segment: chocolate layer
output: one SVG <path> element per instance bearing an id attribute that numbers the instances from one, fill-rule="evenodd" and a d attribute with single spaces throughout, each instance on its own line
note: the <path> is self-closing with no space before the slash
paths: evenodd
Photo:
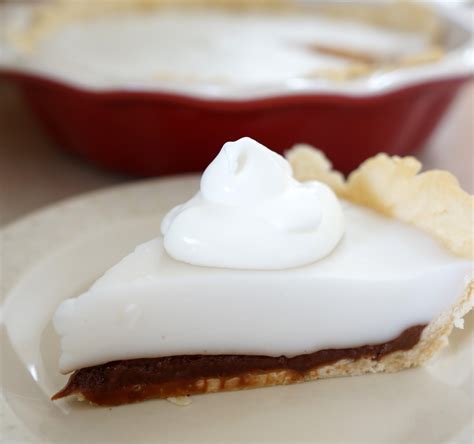
<path id="1" fill-rule="evenodd" d="M 74 394 L 80 394 L 93 403 L 100 405 L 117 405 L 141 401 L 152 398 L 164 398 L 231 389 L 241 389 L 251 387 L 253 378 L 257 375 L 280 371 L 287 371 L 287 382 L 295 382 L 303 380 L 306 372 L 346 359 L 354 361 L 363 358 L 379 360 L 392 352 L 411 349 L 418 343 L 425 325 L 418 325 L 407 329 L 398 337 L 392 341 L 376 345 L 368 345 L 354 348 L 321 350 L 314 353 L 288 358 L 283 356 L 279 357 L 239 355 L 191 355 L 144 359 L 123 360 L 78 370 L 72 374 L 66 386 L 51 399 L 55 400 Z M 235 377 L 232 384 L 223 384 L 215 390 L 208 388 L 205 381 L 211 377 L 223 382 Z"/>

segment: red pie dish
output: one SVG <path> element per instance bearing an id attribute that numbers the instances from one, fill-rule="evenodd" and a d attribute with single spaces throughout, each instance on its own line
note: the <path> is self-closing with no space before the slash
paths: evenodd
<path id="1" fill-rule="evenodd" d="M 373 53 L 365 49 L 344 47 L 344 25 L 358 36 L 369 36 L 367 19 L 361 24 L 350 23 L 344 10 L 332 15 L 319 11 L 315 20 L 324 21 L 324 25 L 342 23 L 335 34 L 313 36 L 310 29 L 296 33 L 293 40 L 306 39 L 314 50 L 321 67 L 310 72 L 289 72 L 265 82 L 265 75 L 273 74 L 269 67 L 257 62 L 259 47 L 255 49 L 249 73 L 242 82 L 221 77 L 218 53 L 205 54 L 218 68 L 200 78 L 175 76 L 170 80 L 160 61 L 152 68 L 153 76 L 145 79 L 130 71 L 110 77 L 105 64 L 86 63 L 87 41 L 88 26 L 101 32 L 96 57 L 101 57 L 100 50 L 110 53 L 131 50 L 127 42 L 136 38 L 146 42 L 148 31 L 157 40 L 156 26 L 138 35 L 129 25 L 123 26 L 124 40 L 116 44 L 114 51 L 108 51 L 107 41 L 117 41 L 111 22 L 134 15 L 134 20 L 161 20 L 160 15 L 171 14 L 162 8 L 135 11 L 136 5 L 117 12 L 104 7 L 100 15 L 80 10 L 73 20 L 59 20 L 45 33 L 45 24 L 59 6 L 53 5 L 46 11 L 10 8 L 6 13 L 16 31 L 15 38 L 6 40 L 0 59 L 0 75 L 16 84 L 35 113 L 61 148 L 67 149 L 102 167 L 138 175 L 159 175 L 202 170 L 225 141 L 251 136 L 278 152 L 297 143 L 308 143 L 325 151 L 338 169 L 347 173 L 367 158 L 381 151 L 394 155 L 405 155 L 423 146 L 464 84 L 473 76 L 472 33 L 460 14 L 447 8 L 406 10 L 403 26 L 379 18 L 393 16 L 389 11 L 377 11 L 377 31 L 391 27 L 379 40 L 387 44 Z M 252 20 L 265 20 L 264 26 L 274 26 L 266 15 L 291 16 L 291 20 L 278 28 L 296 23 L 302 6 L 280 13 L 274 5 L 255 10 L 248 5 Z M 220 6 L 208 6 L 229 17 L 229 26 L 243 27 L 242 45 L 246 44 L 245 35 L 256 31 L 243 9 L 226 11 Z M 43 33 L 25 27 L 21 41 L 17 17 L 34 15 Z M 193 23 L 216 23 L 198 8 L 182 5 L 188 15 L 194 13 Z M 419 48 L 408 53 L 399 50 L 383 56 L 406 40 Z M 336 34 L 336 44 L 312 44 L 315 38 L 326 39 Z M 304 68 L 312 63 L 299 54 L 294 66 Z M 149 57 L 131 60 L 131 65 L 149 64 Z M 58 54 L 57 65 L 48 62 L 48 51 Z M 168 58 L 171 69 L 182 69 L 182 60 L 175 62 Z M 234 63 L 245 63 L 244 55 L 236 53 Z M 268 57 L 278 71 L 278 57 L 285 54 Z M 344 8 L 363 7 L 367 11 L 375 7 L 362 4 Z M 421 27 L 425 34 L 419 38 L 413 32 Z M 161 58 L 168 42 L 160 43 Z M 206 26 L 211 34 L 223 31 Z M 390 7 L 409 8 L 414 6 L 397 4 Z M 127 65 L 129 58 L 124 56 L 122 62 Z M 236 48 L 226 48 L 226 55 Z"/>

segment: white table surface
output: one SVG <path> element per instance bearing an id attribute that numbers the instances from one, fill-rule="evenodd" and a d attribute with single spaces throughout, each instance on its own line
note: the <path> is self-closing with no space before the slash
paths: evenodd
<path id="1" fill-rule="evenodd" d="M 132 178 L 99 169 L 68 153 L 59 150 L 36 121 L 16 89 L 9 83 L 0 81 L 0 227 L 8 224 L 32 211 L 65 198 L 126 181 Z M 463 89 L 450 111 L 426 148 L 418 156 L 427 168 L 442 168 L 453 172 L 459 179 L 466 190 L 473 192 L 474 150 L 474 82 Z"/>

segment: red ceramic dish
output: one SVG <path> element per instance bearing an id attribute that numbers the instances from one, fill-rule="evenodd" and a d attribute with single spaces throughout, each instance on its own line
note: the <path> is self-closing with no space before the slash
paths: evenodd
<path id="1" fill-rule="evenodd" d="M 349 172 L 367 158 L 382 151 L 392 154 L 405 155 L 421 147 L 433 131 L 462 85 L 473 76 L 474 62 L 471 43 L 472 32 L 463 14 L 451 8 L 440 7 L 439 14 L 446 26 L 446 54 L 440 61 L 369 76 L 361 82 L 291 83 L 239 90 L 232 86 L 222 87 L 193 84 L 173 89 L 166 84 L 115 84 L 107 81 L 93 86 L 80 76 L 74 79 L 63 78 L 52 68 L 47 74 L 40 69 L 22 66 L 16 59 L 0 58 L 0 75 L 16 83 L 35 112 L 61 147 L 77 153 L 90 161 L 106 168 L 138 175 L 159 175 L 202 170 L 212 159 L 225 142 L 245 136 L 253 137 L 279 153 L 298 143 L 307 143 L 324 150 L 340 171 Z"/>
<path id="2" fill-rule="evenodd" d="M 93 92 L 38 76 L 5 70 L 2 75 L 16 82 L 34 111 L 61 147 L 74 151 L 90 161 L 107 168 L 137 175 L 159 175 L 202 170 L 212 159 L 224 142 L 246 136 L 253 137 L 280 153 L 297 143 L 308 143 L 323 149 L 338 169 L 348 172 L 358 166 L 364 159 L 382 151 L 391 154 L 405 155 L 422 146 L 436 126 L 468 76 L 424 82 L 382 94 L 364 97 L 318 94 L 291 95 L 241 101 L 205 99 L 155 92 L 111 91 Z"/>

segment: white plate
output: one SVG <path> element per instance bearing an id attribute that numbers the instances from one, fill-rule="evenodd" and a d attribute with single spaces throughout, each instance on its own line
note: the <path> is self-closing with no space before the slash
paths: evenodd
<path id="1" fill-rule="evenodd" d="M 61 300 L 76 295 L 138 243 L 155 236 L 159 231 L 160 219 L 166 210 L 190 197 L 196 190 L 197 182 L 195 176 L 140 182 L 82 196 L 42 210 L 6 228 L 3 232 L 2 296 L 8 298 L 9 309 L 3 320 L 9 334 L 2 327 L 2 413 L 0 427 L 2 442 L 134 442 L 201 442 L 210 443 L 241 442 L 343 442 L 412 443 L 441 442 L 470 443 L 473 431 L 472 362 L 474 316 L 467 317 L 465 331 L 454 331 L 450 347 L 427 367 L 399 373 L 327 380 L 291 386 L 193 397 L 191 406 L 181 407 L 159 400 L 115 408 L 99 408 L 69 401 L 51 402 L 48 397 L 62 386 L 67 378 L 58 373 L 59 342 L 50 325 L 51 314 Z"/>

